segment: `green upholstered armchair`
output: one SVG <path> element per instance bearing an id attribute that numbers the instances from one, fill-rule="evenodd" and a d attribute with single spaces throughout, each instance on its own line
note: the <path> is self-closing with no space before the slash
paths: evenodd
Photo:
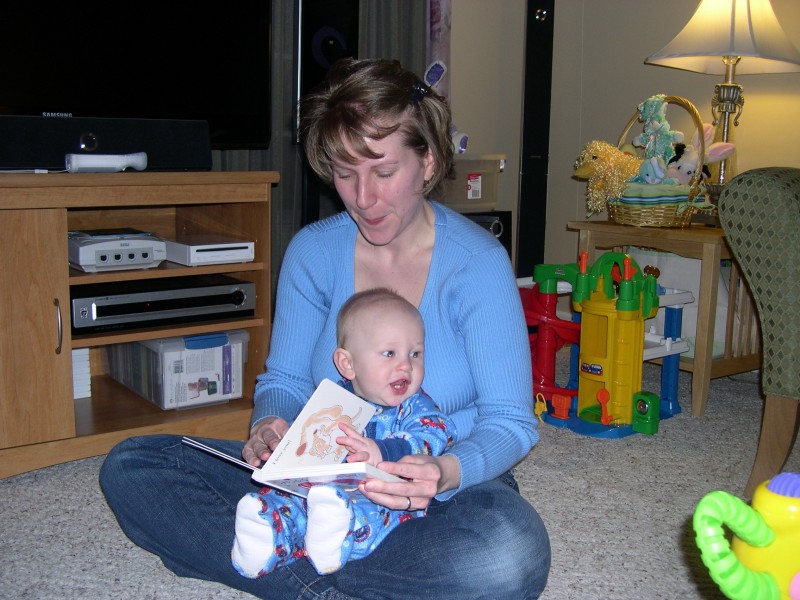
<path id="1" fill-rule="evenodd" d="M 770 167 L 745 171 L 729 181 L 719 198 L 719 216 L 730 248 L 749 287 L 758 313 L 762 340 L 761 388 L 765 398 L 761 429 L 755 461 L 745 491 L 750 497 L 758 484 L 771 478 L 783 469 L 797 435 L 800 400 L 800 168 Z"/>

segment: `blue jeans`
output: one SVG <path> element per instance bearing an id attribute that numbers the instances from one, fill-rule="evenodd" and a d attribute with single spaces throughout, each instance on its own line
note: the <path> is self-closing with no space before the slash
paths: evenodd
<path id="1" fill-rule="evenodd" d="M 460 492 L 446 502 L 432 501 L 425 518 L 413 519 L 396 528 L 369 557 L 349 562 L 336 573 L 320 577 L 307 560 L 300 560 L 253 581 L 238 574 L 230 563 L 236 505 L 243 495 L 258 488 L 246 470 L 182 444 L 179 436 L 160 435 L 131 438 L 119 444 L 109 454 L 100 471 L 101 487 L 124 532 L 134 543 L 159 556 L 166 567 L 178 575 L 216 581 L 263 598 L 292 600 L 333 598 L 402 599 L 506 598 L 516 600 L 539 597 L 545 586 L 550 566 L 550 543 L 544 524 L 534 509 L 520 496 L 510 475 Z M 241 453 L 243 442 L 205 440 L 206 444 L 238 457 Z"/>

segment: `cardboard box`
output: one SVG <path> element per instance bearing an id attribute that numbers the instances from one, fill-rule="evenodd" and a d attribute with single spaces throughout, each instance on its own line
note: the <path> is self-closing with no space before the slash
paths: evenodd
<path id="1" fill-rule="evenodd" d="M 439 201 L 453 209 L 460 212 L 470 212 L 491 211 L 495 210 L 497 201 L 499 176 L 505 168 L 506 154 L 482 155 L 457 154 L 454 158 L 454 179 L 446 178 L 441 185 L 441 192 L 438 196 L 434 193 L 431 198 Z"/>
<path id="2" fill-rule="evenodd" d="M 234 330 L 227 332 L 184 337 L 167 338 L 107 346 L 110 376 L 130 389 L 163 409 L 185 408 L 227 401 L 243 397 L 242 384 L 243 365 L 246 360 L 249 333 L 244 330 Z"/>
<path id="3" fill-rule="evenodd" d="M 89 348 L 72 349 L 73 396 L 73 399 L 87 398 L 91 396 L 91 370 Z"/>

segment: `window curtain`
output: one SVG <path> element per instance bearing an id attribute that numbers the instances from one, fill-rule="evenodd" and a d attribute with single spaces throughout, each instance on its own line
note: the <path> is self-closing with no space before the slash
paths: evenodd
<path id="1" fill-rule="evenodd" d="M 271 268 L 273 299 L 281 262 L 287 245 L 301 225 L 303 155 L 295 139 L 295 124 L 296 94 L 295 83 L 297 35 L 299 27 L 297 22 L 297 2 L 290 0 L 272 0 L 272 140 L 268 149 L 212 150 L 212 171 L 227 171 L 274 170 L 280 172 L 280 181 L 272 190 L 271 223 Z M 427 31 L 427 0 L 359 0 L 359 56 L 365 58 L 395 58 L 421 76 L 425 68 Z"/>
<path id="2" fill-rule="evenodd" d="M 399 60 L 404 67 L 422 76 L 426 67 L 427 44 L 428 0 L 361 0 L 359 24 L 359 57 L 364 58 L 390 58 Z"/>
<path id="3" fill-rule="evenodd" d="M 273 301 L 281 261 L 289 241 L 299 227 L 300 216 L 301 155 L 294 141 L 293 117 L 295 106 L 294 75 L 295 47 L 295 2 L 284 0 L 272 0 L 271 87 L 272 91 L 271 122 L 272 138 L 268 149 L 212 150 L 212 171 L 243 171 L 274 170 L 280 173 L 280 182 L 272 188 L 270 246 Z"/>

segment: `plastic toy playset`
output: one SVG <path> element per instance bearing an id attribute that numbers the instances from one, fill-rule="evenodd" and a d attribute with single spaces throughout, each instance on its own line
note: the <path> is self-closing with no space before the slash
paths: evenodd
<path id="1" fill-rule="evenodd" d="M 738 498 L 723 491 L 714 491 L 705 495 L 696 507 L 693 520 L 696 542 L 709 573 L 725 595 L 732 600 L 769 599 L 781 599 L 800 600 L 800 473 L 785 472 L 761 484 L 756 488 L 750 507 Z M 727 536 L 723 525 L 733 532 L 732 540 Z"/>
<path id="2" fill-rule="evenodd" d="M 654 273 L 643 273 L 631 256 L 616 252 L 604 253 L 589 269 L 586 252 L 581 255 L 578 263 L 535 266 L 531 287 L 520 287 L 530 340 L 536 402 L 535 411 L 542 421 L 589 436 L 618 438 L 635 433 L 656 434 L 659 420 L 680 413 L 677 395 L 679 354 L 688 350 L 688 343 L 679 339 L 683 305 L 693 301 L 692 293 L 659 288 Z M 662 358 L 661 395 L 641 389 L 643 361 Z M 566 343 L 571 345 L 570 379 L 565 386 L 557 385 L 555 379 L 555 355 Z M 567 293 L 572 295 L 573 321 L 560 319 L 556 313 L 558 296 Z M 664 334 L 645 330 L 645 321 L 655 316 L 660 308 L 666 309 Z"/>

